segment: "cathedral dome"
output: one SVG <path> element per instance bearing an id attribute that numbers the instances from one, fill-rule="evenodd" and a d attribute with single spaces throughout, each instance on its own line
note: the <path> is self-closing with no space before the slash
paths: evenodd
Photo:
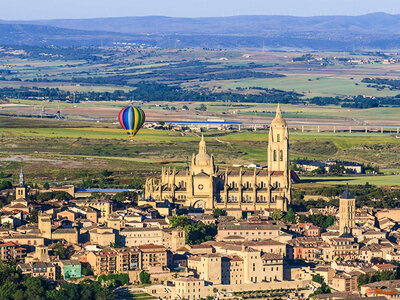
<path id="1" fill-rule="evenodd" d="M 210 163 L 210 156 L 206 153 L 200 153 L 195 156 L 195 161 L 197 166 L 208 166 Z"/>
<path id="2" fill-rule="evenodd" d="M 195 157 L 195 162 L 197 166 L 209 166 L 210 162 L 210 156 L 207 154 L 206 149 L 206 145 L 203 134 L 202 137 L 202 138 L 199 144 L 199 152 Z"/>
<path id="3" fill-rule="evenodd" d="M 280 105 L 278 104 L 275 118 L 272 120 L 271 125 L 272 126 L 283 126 L 281 127 L 287 126 L 287 124 L 285 120 L 282 116 L 282 111 L 281 113 Z"/>

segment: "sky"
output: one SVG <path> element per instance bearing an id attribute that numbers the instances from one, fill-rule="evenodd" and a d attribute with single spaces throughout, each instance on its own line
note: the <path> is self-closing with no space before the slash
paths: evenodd
<path id="1" fill-rule="evenodd" d="M 42 19 L 79 18 L 113 17 L 158 15 L 178 17 L 207 17 L 241 15 L 289 15 L 304 16 L 327 15 L 358 15 L 375 12 L 385 12 L 393 14 L 400 14 L 400 0 L 282 0 L 0 0 L 0 19 L 7 20 L 27 20 Z"/>

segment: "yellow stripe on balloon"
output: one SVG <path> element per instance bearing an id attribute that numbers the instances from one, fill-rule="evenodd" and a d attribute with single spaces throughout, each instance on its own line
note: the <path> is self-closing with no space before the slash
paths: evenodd
<path id="1" fill-rule="evenodd" d="M 137 126 L 138 127 L 139 112 L 137 108 L 135 106 L 134 111 L 135 116 L 134 123 L 134 132 L 136 133 L 138 130 Z"/>

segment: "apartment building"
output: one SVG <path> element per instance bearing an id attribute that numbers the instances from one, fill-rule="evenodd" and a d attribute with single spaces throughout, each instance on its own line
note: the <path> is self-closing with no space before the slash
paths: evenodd
<path id="1" fill-rule="evenodd" d="M 56 270 L 57 266 L 56 265 L 52 263 L 42 262 L 33 262 L 28 264 L 22 263 L 17 266 L 17 268 L 21 270 L 22 274 L 26 274 L 31 276 L 34 277 L 42 277 L 49 280 L 56 280 Z"/>
<path id="2" fill-rule="evenodd" d="M 13 235 L 6 237 L 3 238 L 4 243 L 13 242 L 21 245 L 38 246 L 43 246 L 44 244 L 44 238 L 39 236 L 34 235 L 22 234 L 20 235 Z"/>
<path id="3" fill-rule="evenodd" d="M 288 242 L 287 253 L 289 259 L 300 259 L 308 261 L 313 261 L 319 259 L 321 259 L 323 255 L 323 251 L 321 247 L 326 243 L 321 239 L 323 238 L 317 237 L 298 237 Z"/>
<path id="4" fill-rule="evenodd" d="M 195 271 L 198 278 L 207 281 L 213 282 L 213 284 L 222 284 L 222 257 L 217 254 L 208 254 L 206 255 L 190 257 L 188 260 L 188 268 Z"/>
<path id="5" fill-rule="evenodd" d="M 206 284 L 204 280 L 188 277 L 190 278 L 180 278 L 173 280 L 174 288 L 172 290 L 172 294 L 170 299 L 203 299 L 209 296 L 213 295 L 212 286 Z"/>
<path id="6" fill-rule="evenodd" d="M 244 275 L 243 269 L 244 267 L 242 258 L 236 255 L 231 255 L 233 256 L 226 256 L 222 257 L 222 273 L 221 278 L 222 284 L 230 284 L 235 285 L 242 284 L 243 280 L 243 273 Z"/>
<path id="7" fill-rule="evenodd" d="M 90 243 L 105 247 L 110 246 L 110 244 L 115 243 L 116 237 L 114 232 L 112 228 L 104 227 L 97 227 L 90 230 L 89 229 Z"/>
<path id="8" fill-rule="evenodd" d="M 147 270 L 151 267 L 157 266 L 161 266 L 161 267 L 169 265 L 168 253 L 165 247 L 161 245 L 148 244 L 146 245 L 141 245 L 137 247 L 141 253 L 141 268 L 145 270 Z"/>
<path id="9" fill-rule="evenodd" d="M 232 255 L 210 254 L 190 257 L 188 260 L 188 268 L 194 272 L 198 278 L 218 284 L 237 284 L 254 283 L 278 281 L 283 281 L 283 255 L 272 253 L 263 253 L 255 249 L 242 246 L 242 250 L 237 252 L 238 254 Z"/>
<path id="10" fill-rule="evenodd" d="M 186 234 L 184 230 L 180 229 L 163 229 L 155 227 L 136 228 L 132 227 L 128 227 L 121 230 L 120 235 L 122 238 L 122 243 L 128 247 L 137 246 L 145 244 L 149 244 L 162 245 L 168 249 L 175 251 L 180 248 L 185 246 L 186 238 Z"/>
<path id="11" fill-rule="evenodd" d="M 99 222 L 104 223 L 105 223 L 108 218 L 108 217 L 112 212 L 112 202 L 108 200 L 89 199 L 86 199 L 82 200 L 72 200 L 71 203 L 72 203 L 79 207 L 89 207 L 95 209 L 98 213 L 99 218 Z"/>
<path id="12" fill-rule="evenodd" d="M 111 248 L 105 249 L 98 251 L 88 252 L 87 257 L 87 262 L 90 264 L 95 275 L 106 274 L 121 273 L 126 272 L 132 270 L 141 270 L 141 252 L 136 248 L 129 248 L 125 247 L 123 248 Z"/>
<path id="13" fill-rule="evenodd" d="M 240 237 L 247 241 L 253 241 L 266 240 L 275 238 L 279 236 L 281 227 L 278 225 L 267 224 L 255 223 L 246 223 L 242 224 L 223 224 L 218 226 L 218 233 L 217 237 L 216 237 L 218 241 L 222 241 L 227 238 L 233 237 Z"/>
<path id="14" fill-rule="evenodd" d="M 13 242 L 10 242 L 6 243 L 0 244 L 0 260 L 3 261 L 14 261 L 19 262 L 24 261 L 24 257 L 26 256 L 26 249 L 22 247 L 18 244 Z"/>

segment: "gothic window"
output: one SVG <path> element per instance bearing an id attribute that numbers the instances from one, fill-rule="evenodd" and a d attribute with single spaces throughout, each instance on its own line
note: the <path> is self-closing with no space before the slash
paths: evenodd
<path id="1" fill-rule="evenodd" d="M 283 150 L 280 150 L 280 161 L 283 161 Z"/>
<path id="2" fill-rule="evenodd" d="M 277 161 L 277 152 L 275 149 L 273 152 L 273 161 Z"/>
<path id="3" fill-rule="evenodd" d="M 277 134 L 277 142 L 280 142 L 280 134 Z"/>

